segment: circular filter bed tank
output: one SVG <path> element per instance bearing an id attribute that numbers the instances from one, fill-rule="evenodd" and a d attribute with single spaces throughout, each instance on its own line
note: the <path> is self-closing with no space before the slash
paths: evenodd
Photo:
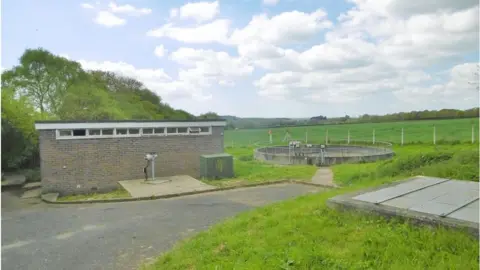
<path id="1" fill-rule="evenodd" d="M 390 143 L 379 143 L 367 145 L 366 142 L 364 145 L 342 144 L 315 145 L 309 144 L 302 144 L 298 141 L 293 141 L 285 146 L 270 146 L 258 148 L 254 150 L 254 158 L 268 163 L 283 165 L 296 164 L 324 166 L 343 163 L 373 162 L 379 160 L 392 158 L 394 154 Z"/>

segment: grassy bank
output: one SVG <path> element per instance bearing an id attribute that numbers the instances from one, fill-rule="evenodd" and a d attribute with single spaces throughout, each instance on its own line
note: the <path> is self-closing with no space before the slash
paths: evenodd
<path id="1" fill-rule="evenodd" d="M 342 186 L 370 186 L 390 182 L 394 179 L 407 177 L 417 175 L 423 175 L 474 181 L 479 181 L 479 154 L 478 145 L 461 144 L 457 145 L 444 145 L 438 146 L 420 145 L 399 147 L 395 147 L 396 156 L 393 160 L 382 161 L 374 163 L 356 164 L 342 164 L 332 167 L 335 177 L 336 183 Z"/>
<path id="2" fill-rule="evenodd" d="M 404 178 L 411 175 L 422 173 L 427 175 L 456 178 L 466 176 L 478 181 L 478 148 L 470 145 L 456 145 L 447 147 L 410 146 L 396 149 L 397 157 L 391 161 L 366 164 L 346 164 L 333 167 L 336 182 L 344 185 L 343 188 L 319 194 L 308 195 L 292 200 L 275 204 L 238 215 L 190 239 L 178 244 L 173 250 L 159 257 L 154 264 L 146 267 L 148 269 L 478 269 L 479 242 L 463 231 L 441 228 L 435 229 L 419 226 L 414 226 L 399 220 L 387 220 L 378 216 L 361 214 L 353 212 L 339 212 L 326 207 L 326 201 L 332 196 Z"/>

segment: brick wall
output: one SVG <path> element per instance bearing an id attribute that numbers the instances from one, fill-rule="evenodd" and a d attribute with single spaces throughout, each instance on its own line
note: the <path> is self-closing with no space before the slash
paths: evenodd
<path id="1" fill-rule="evenodd" d="M 155 161 L 155 176 L 189 175 L 195 178 L 199 176 L 200 155 L 207 154 L 223 153 L 224 148 L 223 127 L 212 127 L 212 135 L 159 136 L 130 138 L 75 139 L 56 140 L 54 130 L 40 130 L 40 148 L 42 185 L 43 193 L 58 192 L 62 195 L 84 193 L 95 191 L 108 191 L 118 187 L 117 181 L 144 178 L 143 169 L 146 164 L 144 157 L 147 152 L 157 152 L 158 156 Z"/>

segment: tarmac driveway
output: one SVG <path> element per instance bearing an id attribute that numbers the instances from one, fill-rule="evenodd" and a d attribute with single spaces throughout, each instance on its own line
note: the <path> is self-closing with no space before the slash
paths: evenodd
<path id="1" fill-rule="evenodd" d="M 71 270 L 82 269 L 138 269 L 140 264 L 171 248 L 180 239 L 205 229 L 221 220 L 245 210 L 308 193 L 318 191 L 315 187 L 297 184 L 281 184 L 241 189 L 160 200 L 104 204 L 58 206 L 36 204 L 32 207 L 7 211 L 2 206 L 2 269 L 46 269 L 50 270 L 65 269 Z"/>

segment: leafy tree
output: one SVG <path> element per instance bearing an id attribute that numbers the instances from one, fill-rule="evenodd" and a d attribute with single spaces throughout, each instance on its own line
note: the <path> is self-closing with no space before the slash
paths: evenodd
<path id="1" fill-rule="evenodd" d="M 125 113 L 119 108 L 118 104 L 109 94 L 105 89 L 95 87 L 94 85 L 81 83 L 83 84 L 76 84 L 71 87 L 64 96 L 64 101 L 58 111 L 58 116 L 64 120 L 104 120 L 123 119 L 127 118 Z"/>
<path id="2" fill-rule="evenodd" d="M 49 112 L 55 114 L 61 105 L 64 95 L 71 86 L 83 77 L 83 71 L 78 63 L 62 57 L 56 56 L 45 50 L 41 49 L 27 49 L 20 58 L 20 64 L 12 69 L 5 72 L 1 79 L 5 81 L 2 85 L 12 87 L 19 94 L 29 97 L 34 106 L 42 112 Z"/>
<path id="3" fill-rule="evenodd" d="M 196 118 L 203 119 L 220 119 L 219 115 L 216 113 L 212 112 L 208 112 L 204 114 L 202 114 Z"/>
<path id="4" fill-rule="evenodd" d="M 48 115 L 37 112 L 26 96 L 15 97 L 15 91 L 11 88 L 2 88 L 1 104 L 2 132 L 2 169 L 7 170 L 19 167 L 38 154 L 38 136 L 34 126 L 34 120 L 48 119 Z"/>

